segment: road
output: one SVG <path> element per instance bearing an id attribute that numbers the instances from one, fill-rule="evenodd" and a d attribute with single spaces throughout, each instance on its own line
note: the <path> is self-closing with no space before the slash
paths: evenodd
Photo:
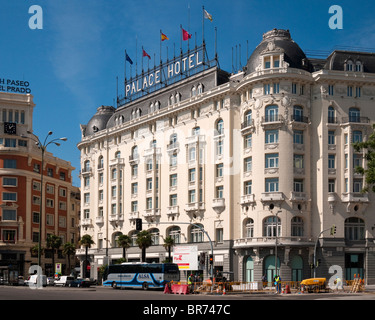
<path id="1" fill-rule="evenodd" d="M 375 291 L 355 294 L 343 293 L 297 294 L 286 294 L 278 295 L 271 293 L 244 293 L 220 295 L 199 294 L 195 295 L 191 294 L 187 295 L 164 294 L 163 291 L 147 290 L 149 291 L 130 289 L 122 290 L 99 286 L 88 288 L 50 287 L 38 289 L 31 289 L 27 287 L 18 287 L 0 286 L 0 310 L 12 309 L 30 316 L 30 311 L 40 312 L 54 315 L 67 314 L 75 314 L 79 311 L 88 316 L 92 315 L 96 319 L 99 315 L 101 310 L 105 310 L 110 313 L 111 318 L 116 314 L 121 316 L 131 311 L 134 319 L 138 320 L 147 319 L 155 319 L 161 317 L 165 319 L 172 318 L 181 319 L 201 317 L 213 317 L 217 319 L 232 319 L 236 317 L 243 317 L 244 310 L 264 308 L 273 310 L 269 302 L 279 301 L 314 300 L 375 300 Z M 68 303 L 63 302 L 68 299 Z"/>

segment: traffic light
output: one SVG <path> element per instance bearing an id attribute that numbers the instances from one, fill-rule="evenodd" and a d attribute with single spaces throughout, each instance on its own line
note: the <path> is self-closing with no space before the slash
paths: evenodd
<path id="1" fill-rule="evenodd" d="M 209 264 L 212 265 L 213 265 L 213 256 L 211 253 L 209 256 Z"/>
<path id="2" fill-rule="evenodd" d="M 331 228 L 330 233 L 331 235 L 335 235 L 336 233 L 336 227 L 334 224 Z"/>
<path id="3" fill-rule="evenodd" d="M 141 231 L 142 229 L 142 219 L 138 218 L 136 220 L 135 218 L 136 227 L 136 231 Z"/>

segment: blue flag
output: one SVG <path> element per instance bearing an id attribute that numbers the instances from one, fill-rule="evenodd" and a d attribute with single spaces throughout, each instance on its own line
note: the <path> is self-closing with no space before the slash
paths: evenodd
<path id="1" fill-rule="evenodd" d="M 129 57 L 127 53 L 126 54 L 126 61 L 127 61 L 131 64 L 133 64 L 133 62 L 130 57 Z"/>

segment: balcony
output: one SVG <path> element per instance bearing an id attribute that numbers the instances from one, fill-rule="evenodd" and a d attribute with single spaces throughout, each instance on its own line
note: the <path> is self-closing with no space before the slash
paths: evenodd
<path id="1" fill-rule="evenodd" d="M 129 159 L 130 164 L 138 163 L 139 161 L 139 154 L 133 154 L 135 155 L 131 155 L 130 154 Z"/>
<path id="2" fill-rule="evenodd" d="M 205 142 L 205 136 L 203 135 L 192 135 L 194 136 L 187 137 L 186 140 L 186 144 L 190 144 L 199 143 L 197 142 L 201 143 Z"/>
<path id="3" fill-rule="evenodd" d="M 85 218 L 81 220 L 80 225 L 83 226 L 90 226 L 92 223 L 92 219 L 88 218 Z"/>
<path id="4" fill-rule="evenodd" d="M 96 224 L 103 224 L 104 222 L 104 217 L 102 216 L 97 216 L 95 219 Z"/>
<path id="5" fill-rule="evenodd" d="M 308 127 L 309 122 L 309 118 L 305 116 L 295 114 L 290 116 L 290 122 L 292 126 L 293 129 L 304 129 L 307 125 Z"/>
<path id="6" fill-rule="evenodd" d="M 245 194 L 247 195 L 242 195 L 240 200 L 240 204 L 243 205 L 247 205 L 254 204 L 255 202 L 255 195 L 253 194 Z"/>
<path id="7" fill-rule="evenodd" d="M 344 117 L 342 118 L 342 122 L 343 124 L 352 123 L 368 124 L 370 123 L 370 119 L 367 117 L 354 116 L 350 116 L 348 117 Z"/>
<path id="8" fill-rule="evenodd" d="M 175 205 L 177 206 L 171 206 L 167 207 L 167 212 L 166 212 L 168 216 L 174 215 L 178 215 L 179 213 L 179 206 Z"/>
<path id="9" fill-rule="evenodd" d="M 129 220 L 131 221 L 139 218 L 139 212 L 137 211 L 133 211 L 129 213 L 128 216 Z"/>
<path id="10" fill-rule="evenodd" d="M 189 203 L 185 205 L 185 211 L 188 212 L 193 212 L 206 209 L 205 208 L 205 206 L 203 202 L 192 202 L 194 203 Z"/>
<path id="11" fill-rule="evenodd" d="M 170 142 L 167 146 L 167 151 L 169 152 L 178 151 L 179 149 L 179 142 Z"/>
<path id="12" fill-rule="evenodd" d="M 213 210 L 218 214 L 221 214 L 225 209 L 225 198 L 215 198 L 217 199 L 213 199 L 212 206 Z"/>
<path id="13" fill-rule="evenodd" d="M 124 165 L 125 163 L 124 158 L 116 158 L 111 160 L 110 161 L 110 166 L 117 166 Z"/>
<path id="14" fill-rule="evenodd" d="M 283 123 L 284 123 L 284 119 L 283 116 L 279 115 L 267 115 L 262 117 L 261 124 L 263 127 L 272 128 L 270 129 L 276 128 L 280 128 Z"/>
<path id="15" fill-rule="evenodd" d="M 342 194 L 341 198 L 342 202 L 369 202 L 368 194 L 366 193 L 342 193 Z"/>
<path id="16" fill-rule="evenodd" d="M 303 202 L 308 200 L 307 194 L 304 192 L 298 192 L 292 191 L 294 192 L 291 192 L 290 198 L 289 200 L 293 202 Z"/>
<path id="17" fill-rule="evenodd" d="M 266 192 L 261 194 L 261 201 L 264 202 L 276 202 L 285 201 L 284 196 L 282 192 Z"/>
<path id="18" fill-rule="evenodd" d="M 144 212 L 144 216 L 146 219 L 152 217 L 150 218 L 155 217 L 162 215 L 161 214 L 160 209 L 146 209 Z"/>
<path id="19" fill-rule="evenodd" d="M 253 132 L 255 130 L 254 119 L 250 119 L 250 120 L 245 121 L 242 123 L 241 124 L 241 133 L 243 134 L 247 134 L 249 132 Z"/>
<path id="20" fill-rule="evenodd" d="M 151 147 L 153 148 L 146 149 L 144 152 L 144 157 L 148 157 L 154 155 L 161 154 L 161 148 Z"/>
<path id="21" fill-rule="evenodd" d="M 114 222 L 123 221 L 124 219 L 124 218 L 123 214 L 113 214 L 109 216 L 109 220 L 110 222 Z"/>

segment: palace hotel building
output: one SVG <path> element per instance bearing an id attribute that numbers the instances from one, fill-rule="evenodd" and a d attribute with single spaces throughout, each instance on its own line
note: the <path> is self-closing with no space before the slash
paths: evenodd
<path id="1" fill-rule="evenodd" d="M 52 252 L 47 246 L 46 241 L 47 235 L 52 234 L 62 237 L 62 243 L 70 242 L 77 245 L 79 237 L 79 227 L 80 193 L 79 188 L 72 185 L 72 173 L 74 169 L 69 162 L 58 158 L 48 151 L 44 152 L 44 167 L 41 167 L 42 153 L 35 143 L 35 138 L 27 132 L 33 132 L 33 113 L 35 105 L 31 94 L 22 94 L 6 92 L 0 92 L 0 220 L 0 276 L 7 282 L 16 276 L 21 275 L 27 278 L 29 274 L 29 266 L 38 264 L 38 255 L 30 249 L 38 245 L 40 226 L 42 231 L 41 237 L 42 251 L 41 259 L 43 274 L 53 276 L 55 269 L 52 263 Z M 69 274 L 68 257 L 62 255 L 62 246 L 55 255 L 55 263 L 61 263 L 63 273 Z M 74 257 L 70 257 L 71 263 L 74 267 Z M 41 185 L 41 174 L 43 170 L 43 185 Z M 42 217 L 40 214 L 42 201 L 43 202 Z M 41 199 L 41 187 L 43 190 Z"/>
<path id="2" fill-rule="evenodd" d="M 170 235 L 177 245 L 196 245 L 200 259 L 199 268 L 206 279 L 208 275 L 208 257 L 213 243 L 213 269 L 233 272 L 235 281 L 258 281 L 265 274 L 270 281 L 277 270 L 284 281 L 299 281 L 313 276 L 314 255 L 317 263 L 316 276 L 332 277 L 333 270 L 341 270 L 343 278 L 349 280 L 357 273 L 369 283 L 375 283 L 374 194 L 362 192 L 365 178 L 354 171 L 356 166 L 367 166 L 363 154 L 355 151 L 351 143 L 368 139 L 375 121 L 375 53 L 336 50 L 323 59 L 309 59 L 291 36 L 289 30 L 274 29 L 265 33 L 242 70 L 231 74 L 220 69 L 216 63 L 205 61 L 199 48 L 161 65 L 159 74 L 155 70 L 124 84 L 124 97 L 119 97 L 117 106 L 100 106 L 88 122 L 81 126 L 82 138 L 78 145 L 81 155 L 81 235 L 90 234 L 95 242 L 89 251 L 90 265 L 98 267 L 122 257 L 122 250 L 115 241 L 121 233 L 136 238 L 135 218 L 142 218 L 143 228 L 151 233 L 154 244 L 147 249 L 147 261 L 163 262 L 168 255 L 162 243 Z M 126 252 L 128 261 L 141 261 L 141 251 L 134 242 Z M 176 81 L 168 83 L 168 76 L 174 71 L 176 76 L 185 73 Z M 197 69 L 181 71 L 184 59 L 187 65 Z M 160 75 L 162 85 L 152 91 Z M 82 248 L 78 253 L 80 260 L 84 259 L 85 253 Z M 330 234 L 331 226 L 336 226 L 336 234 Z M 91 268 L 94 277 L 97 268 Z"/>

